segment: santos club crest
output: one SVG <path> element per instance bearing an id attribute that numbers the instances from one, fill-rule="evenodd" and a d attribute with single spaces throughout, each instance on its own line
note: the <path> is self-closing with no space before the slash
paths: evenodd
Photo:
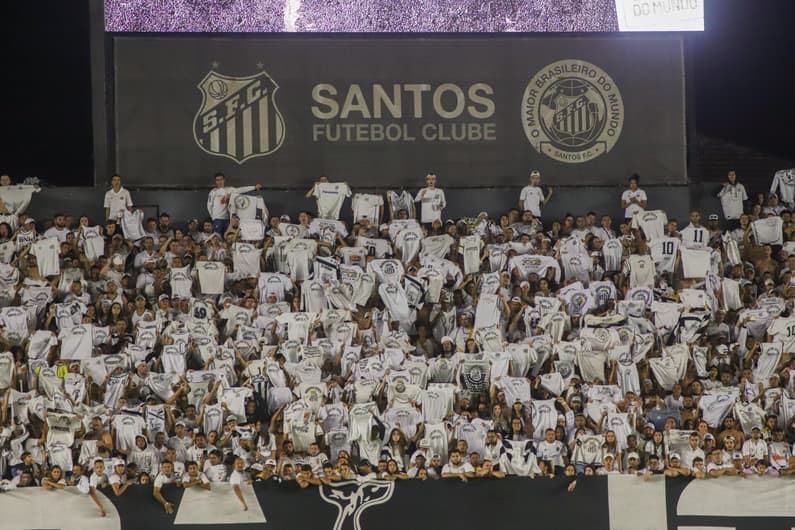
<path id="1" fill-rule="evenodd" d="M 624 107 L 622 97 L 613 79 L 599 67 L 585 61 L 572 59 L 559 61 L 548 65 L 535 74 L 525 89 L 521 109 L 523 126 L 529 142 L 538 152 L 562 163 L 582 163 L 590 161 L 610 151 L 615 145 L 622 131 L 624 119 Z"/>
<path id="2" fill-rule="evenodd" d="M 225 76 L 212 71 L 197 85 L 202 94 L 202 104 L 193 122 L 194 138 L 201 149 L 210 154 L 229 158 L 240 164 L 252 158 L 270 155 L 281 147 L 285 134 L 284 120 L 275 102 L 275 95 L 280 86 L 263 70 L 256 74 L 246 77 L 235 77 Z"/>

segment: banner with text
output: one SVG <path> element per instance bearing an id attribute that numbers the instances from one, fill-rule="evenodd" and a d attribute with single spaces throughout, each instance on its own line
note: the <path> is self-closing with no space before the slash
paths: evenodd
<path id="1" fill-rule="evenodd" d="M 551 480 L 542 478 L 472 479 L 465 483 L 455 479 L 435 481 L 351 481 L 301 490 L 296 483 L 257 483 L 241 487 L 247 510 L 228 484 L 213 483 L 210 492 L 195 486 L 186 490 L 169 485 L 163 488 L 163 497 L 174 505 L 170 514 L 152 497 L 152 486 L 135 485 L 116 498 L 109 487 L 100 490 L 98 496 L 105 514 L 104 518 L 90 498 L 73 487 L 54 491 L 41 488 L 21 488 L 0 493 L 0 511 L 3 515 L 2 530 L 24 530 L 50 528 L 65 530 L 131 530 L 150 529 L 201 530 L 205 529 L 236 530 L 259 528 L 274 530 L 310 529 L 317 530 L 437 530 L 441 529 L 474 530 L 526 527 L 562 530 L 671 530 L 684 529 L 789 530 L 795 526 L 795 507 L 790 500 L 795 492 L 795 481 L 791 477 L 781 478 L 752 476 L 701 480 L 655 477 L 647 481 L 635 476 L 613 475 L 606 477 L 578 477 L 576 487 L 570 488 L 572 480 L 560 476 Z"/>
<path id="2" fill-rule="evenodd" d="M 304 188 L 322 172 L 357 187 L 387 187 L 422 181 L 427 172 L 437 172 L 444 187 L 523 185 L 530 169 L 540 170 L 548 184 L 618 184 L 638 172 L 646 183 L 686 183 L 685 97 L 681 37 L 597 38 L 378 38 L 368 37 L 302 38 L 160 37 L 118 36 L 114 38 L 115 62 L 115 115 L 117 168 L 129 186 L 211 186 L 214 171 L 227 172 L 236 184 L 260 182 L 271 187 Z"/>

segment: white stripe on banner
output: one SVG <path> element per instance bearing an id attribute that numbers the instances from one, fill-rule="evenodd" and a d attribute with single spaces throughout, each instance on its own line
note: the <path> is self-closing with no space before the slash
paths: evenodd
<path id="1" fill-rule="evenodd" d="M 0 508 L 2 515 L 0 526 L 3 530 L 23 530 L 53 528 L 61 530 L 121 530 L 121 522 L 119 514 L 114 506 L 103 493 L 97 490 L 97 495 L 107 515 L 101 517 L 98 509 L 89 496 L 78 491 L 77 487 L 68 487 L 60 491 L 50 491 L 43 488 L 24 488 L 0 493 Z"/>
<path id="2" fill-rule="evenodd" d="M 212 490 L 208 491 L 195 487 L 186 490 L 179 505 L 174 525 L 193 525 L 265 523 L 266 519 L 258 500 L 251 485 L 242 485 L 241 488 L 248 507 L 248 511 L 243 511 L 242 505 L 228 483 L 211 483 Z"/>
<path id="3" fill-rule="evenodd" d="M 665 482 L 663 475 L 655 476 L 647 481 L 635 476 L 619 475 L 608 475 L 608 495 L 610 530 L 659 530 L 667 527 Z"/>
<path id="4" fill-rule="evenodd" d="M 677 530 L 736 530 L 736 527 L 731 527 L 699 526 L 679 526 Z"/>
<path id="5" fill-rule="evenodd" d="M 722 477 L 718 480 L 693 480 L 683 492 L 678 502 L 677 515 L 684 516 L 755 517 L 795 517 L 795 484 L 788 478 L 779 479 L 752 476 L 747 478 L 735 477 Z"/>

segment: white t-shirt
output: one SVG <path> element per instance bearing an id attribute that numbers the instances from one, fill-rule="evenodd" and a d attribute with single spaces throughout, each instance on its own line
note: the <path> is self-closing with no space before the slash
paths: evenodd
<path id="1" fill-rule="evenodd" d="M 152 485 L 156 488 L 162 488 L 163 485 L 176 483 L 178 479 L 176 473 L 172 473 L 171 475 L 166 475 L 160 471 L 156 477 Z"/>
<path id="2" fill-rule="evenodd" d="M 782 342 L 783 352 L 790 352 L 795 351 L 795 317 L 784 318 L 780 317 L 774 320 L 767 329 L 767 333 L 772 336 L 774 341 Z"/>
<path id="3" fill-rule="evenodd" d="M 655 263 L 658 272 L 673 272 L 676 260 L 677 252 L 679 251 L 680 241 L 678 238 L 664 236 L 650 241 L 649 246 L 650 252 Z"/>
<path id="4" fill-rule="evenodd" d="M 630 190 L 624 191 L 621 197 L 622 201 L 629 202 L 632 198 L 642 202 L 647 200 L 647 195 L 643 190 L 639 189 L 634 191 Z M 644 211 L 643 207 L 637 204 L 628 204 L 625 210 L 625 218 L 630 219 L 637 213 Z"/>
<path id="5" fill-rule="evenodd" d="M 111 189 L 107 191 L 104 197 L 104 208 L 109 208 L 109 219 L 114 219 L 118 221 L 122 216 L 123 212 L 132 207 L 133 205 L 129 191 L 122 187 L 121 186 L 118 192 Z"/>
<path id="6" fill-rule="evenodd" d="M 59 260 L 60 244 L 57 238 L 42 238 L 32 244 L 30 253 L 36 257 L 39 273 L 43 276 L 52 276 L 60 273 L 60 265 Z"/>
<path id="7" fill-rule="evenodd" d="M 730 220 L 739 219 L 743 212 L 743 201 L 749 200 L 744 185 L 740 183 L 733 185 L 726 183 L 717 195 L 720 199 L 725 219 Z"/>
<path id="8" fill-rule="evenodd" d="M 523 210 L 532 212 L 533 216 L 540 217 L 541 215 L 541 204 L 544 200 L 544 196 L 542 188 L 538 186 L 527 185 L 521 190 L 520 197 L 520 201 L 523 206 Z"/>
<path id="9" fill-rule="evenodd" d="M 229 477 L 229 481 L 230 485 L 241 485 L 246 483 L 251 479 L 247 473 L 234 470 Z"/>
<path id="10" fill-rule="evenodd" d="M 196 477 L 190 477 L 187 473 L 183 474 L 181 481 L 184 484 L 197 479 L 203 484 L 209 484 L 210 482 L 205 473 L 199 471 Z"/>
<path id="11" fill-rule="evenodd" d="M 122 213 L 121 220 L 122 229 L 125 239 L 132 241 L 137 241 L 144 238 L 146 234 L 145 233 L 142 226 L 142 221 L 144 217 L 144 212 L 140 210 L 136 210 L 132 212 L 125 209 Z"/>
<path id="12" fill-rule="evenodd" d="M 338 219 L 341 208 L 345 198 L 351 196 L 351 191 L 347 183 L 340 183 L 323 182 L 315 184 L 312 194 L 317 199 L 318 217 L 325 219 Z"/>
<path id="13" fill-rule="evenodd" d="M 446 206 L 446 202 L 445 195 L 442 189 L 436 188 L 432 189 L 424 188 L 419 191 L 414 202 L 421 202 L 421 208 L 420 219 L 422 223 L 431 223 L 435 220 L 441 220 L 441 215 L 442 211 Z"/>
<path id="14" fill-rule="evenodd" d="M 260 272 L 260 263 L 261 249 L 258 248 L 248 243 L 236 242 L 233 247 L 233 262 L 234 272 L 243 277 L 257 277 Z"/>
<path id="15" fill-rule="evenodd" d="M 59 332 L 59 339 L 61 343 L 61 358 L 71 360 L 81 360 L 91 358 L 93 350 L 93 325 L 89 324 L 83 324 L 63 329 Z"/>
<path id="16" fill-rule="evenodd" d="M 781 245 L 783 242 L 783 222 L 781 218 L 777 216 L 771 216 L 766 218 L 757 220 L 752 223 L 752 230 L 756 240 L 757 244 L 761 244 Z"/>
<path id="17" fill-rule="evenodd" d="M 605 269 L 608 272 L 617 271 L 621 269 L 623 251 L 623 247 L 621 241 L 617 239 L 610 239 L 603 244 L 602 252 L 604 257 Z"/>
<path id="18" fill-rule="evenodd" d="M 451 463 L 445 464 L 442 469 L 442 474 L 455 474 L 474 473 L 475 471 L 473 467 L 470 463 L 466 462 L 461 462 L 457 467 Z"/>
<path id="19" fill-rule="evenodd" d="M 212 261 L 200 261 L 196 263 L 196 269 L 198 273 L 198 277 L 200 290 L 202 294 L 218 295 L 223 293 L 224 289 L 225 266 L 222 262 Z"/>
<path id="20" fill-rule="evenodd" d="M 704 278 L 710 273 L 711 253 L 710 249 L 705 250 L 682 248 L 680 250 L 682 260 L 683 278 Z"/>
<path id="21" fill-rule="evenodd" d="M 647 240 L 653 240 L 664 236 L 665 232 L 665 226 L 668 222 L 666 213 L 661 210 L 654 210 L 652 211 L 641 211 L 635 215 L 632 220 L 632 227 L 642 229 L 645 235 Z"/>
<path id="22" fill-rule="evenodd" d="M 651 256 L 645 255 L 631 255 L 626 261 L 624 269 L 624 273 L 629 276 L 630 282 L 630 288 L 641 287 L 654 287 L 655 269 Z"/>
<path id="23" fill-rule="evenodd" d="M 207 210 L 212 220 L 221 219 L 229 219 L 229 202 L 232 194 L 241 194 L 256 190 L 255 186 L 214 188 L 208 193 Z"/>
<path id="24" fill-rule="evenodd" d="M 353 196 L 352 202 L 352 206 L 354 217 L 354 222 L 357 222 L 364 218 L 366 218 L 372 222 L 379 222 L 380 218 L 379 213 L 379 209 L 383 206 L 384 202 L 382 195 L 370 194 L 357 194 Z"/>
<path id="25" fill-rule="evenodd" d="M 682 240 L 682 245 L 686 248 L 705 248 L 708 244 L 710 236 L 708 230 L 702 226 L 696 227 L 690 224 L 680 232 Z"/>

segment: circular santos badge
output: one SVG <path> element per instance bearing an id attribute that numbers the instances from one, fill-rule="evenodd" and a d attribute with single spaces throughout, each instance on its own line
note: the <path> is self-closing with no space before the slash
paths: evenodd
<path id="1" fill-rule="evenodd" d="M 562 163 L 581 163 L 590 161 L 610 151 L 615 145 L 621 133 L 624 119 L 624 106 L 620 91 L 611 77 L 599 67 L 583 60 L 567 59 L 550 64 L 538 71 L 528 84 L 524 92 L 521 109 L 523 125 L 526 135 L 531 144 L 538 152 Z"/>

